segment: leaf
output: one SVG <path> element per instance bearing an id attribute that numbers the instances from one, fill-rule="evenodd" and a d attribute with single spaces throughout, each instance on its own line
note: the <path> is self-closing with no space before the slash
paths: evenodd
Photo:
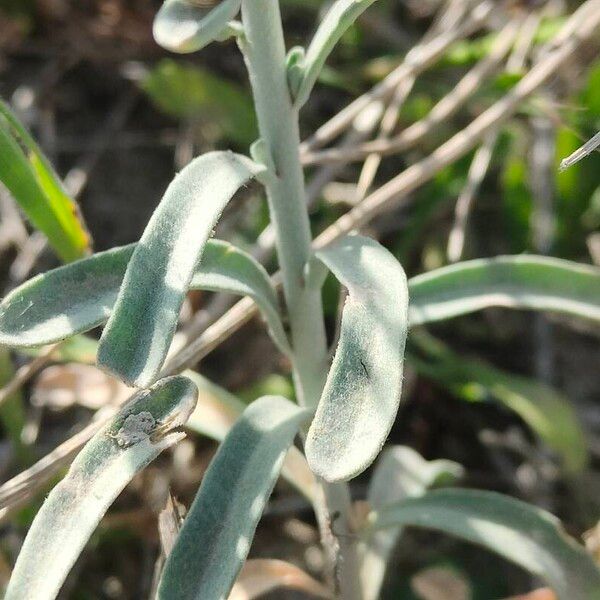
<path id="1" fill-rule="evenodd" d="M 193 409 L 196 399 L 196 387 L 185 377 L 178 376 L 163 379 L 150 389 L 139 393 L 105 426 L 89 441 L 72 464 L 65 478 L 53 489 L 35 518 L 19 555 L 4 600 L 47 600 L 55 598 L 71 568 L 107 509 L 136 474 L 142 470 L 164 450 L 183 438 L 184 434 L 170 431 L 184 423 Z"/>
<path id="2" fill-rule="evenodd" d="M 135 246 L 131 245 L 95 254 L 89 257 L 36 276 L 9 293 L 0 304 L 0 344 L 19 348 L 51 344 L 96 327 L 107 320 L 114 304 L 130 258 Z"/>
<path id="3" fill-rule="evenodd" d="M 186 428 L 217 441 L 221 443 L 247 407 L 240 399 L 196 372 L 188 370 L 183 373 L 195 383 L 199 391 L 198 401 L 195 409 L 186 424 Z M 315 499 L 316 482 L 303 454 L 297 447 L 291 446 L 288 451 L 281 470 L 281 475 L 312 503 Z"/>
<path id="4" fill-rule="evenodd" d="M 292 443 L 300 425 L 308 416 L 307 412 L 281 397 L 266 396 L 251 404 L 224 440 L 204 477 L 198 493 L 183 524 L 175 546 L 167 560 L 160 585 L 158 597 L 165 600 L 176 598 L 180 600 L 203 599 L 225 599 L 230 591 L 247 555 L 257 525 L 277 478 L 287 450 Z"/>
<path id="5" fill-rule="evenodd" d="M 195 159 L 182 170 L 169 185 L 161 202 L 152 216 L 131 258 L 112 314 L 103 332 L 98 351 L 98 363 L 131 385 L 146 387 L 155 380 L 165 359 L 175 331 L 181 307 L 196 265 L 223 209 L 239 188 L 264 169 L 247 158 L 230 152 L 211 152 Z"/>
<path id="6" fill-rule="evenodd" d="M 249 146 L 258 136 L 256 118 L 251 95 L 242 88 L 232 82 L 193 65 L 182 64 L 170 59 L 163 59 L 152 69 L 142 83 L 142 87 L 160 110 L 179 119 L 185 119 L 209 124 L 211 128 L 217 127 L 220 133 L 242 146 Z"/>
<path id="7" fill-rule="evenodd" d="M 281 560 L 269 559 L 253 559 L 246 562 L 227 600 L 253 600 L 265 594 L 281 588 L 293 589 L 320 598 L 331 598 L 328 589 L 293 564 Z"/>
<path id="8" fill-rule="evenodd" d="M 355 21 L 375 0 L 337 0 L 326 14 L 318 28 L 309 46 L 303 59 L 295 54 L 292 66 L 296 72 L 299 66 L 302 70 L 302 76 L 297 84 L 297 89 L 292 89 L 292 93 L 295 99 L 295 106 L 302 107 L 306 102 L 328 57 L 341 37 Z M 292 81 L 298 81 L 298 75 L 292 74 Z"/>
<path id="9" fill-rule="evenodd" d="M 60 181 L 34 140 L 13 114 L 4 102 L 0 99 L 0 180 L 7 188 L 35 227 L 45 234 L 50 244 L 62 260 L 67 262 L 82 257 L 90 251 L 91 240 L 76 203 L 65 192 Z"/>
<path id="10" fill-rule="evenodd" d="M 201 49 L 213 41 L 218 39 L 230 22 L 240 10 L 241 0 L 223 0 L 214 7 L 209 8 L 202 3 L 191 0 L 166 0 L 154 19 L 153 34 L 156 42 L 165 49 L 179 53 L 190 53 Z"/>
<path id="11" fill-rule="evenodd" d="M 407 358 L 419 371 L 446 386 L 457 396 L 470 401 L 485 401 L 494 399 L 519 415 L 538 437 L 559 455 L 564 468 L 569 473 L 581 472 L 587 464 L 588 457 L 586 437 L 576 412 L 567 398 L 551 387 L 529 378 L 506 372 L 478 359 L 469 359 L 456 354 L 438 340 L 421 332 L 411 334 L 411 341 L 428 359 L 424 361 L 409 353 Z"/>
<path id="12" fill-rule="evenodd" d="M 116 300 L 130 259 L 135 249 L 136 243 L 96 254 L 90 257 L 36 276 L 7 295 L 0 304 L 0 344 L 20 348 L 50 344 L 89 330 L 103 323 L 108 319 Z M 208 240 L 201 261 L 197 264 L 189 285 L 190 289 L 198 289 L 227 292 L 240 295 L 249 295 L 258 305 L 267 321 L 271 333 L 279 348 L 286 353 L 290 348 L 280 319 L 277 298 L 267 272 L 253 257 L 227 242 L 216 240 Z"/>
<path id="13" fill-rule="evenodd" d="M 600 572 L 591 558 L 582 547 L 564 533 L 559 522 L 553 515 L 518 500 L 492 492 L 461 489 L 446 489 L 431 492 L 419 498 L 408 499 L 375 512 L 371 513 L 365 535 L 377 530 L 395 526 L 412 526 L 433 529 L 482 546 L 500 555 L 546 581 L 554 590 L 561 600 L 587 600 L 600 597 Z"/>
<path id="14" fill-rule="evenodd" d="M 554 258 L 522 255 L 473 260 L 442 268 L 411 278 L 409 287 L 411 300 L 409 312 L 411 326 L 447 319 L 494 306 L 564 313 L 595 321 L 600 321 L 600 268 Z"/>
<path id="15" fill-rule="evenodd" d="M 226 292 L 234 294 L 248 296 L 256 302 L 266 320 L 273 339 L 281 351 L 285 354 L 289 354 L 290 349 L 287 337 L 282 325 L 277 298 L 274 288 L 266 271 L 253 257 L 227 242 L 213 240 L 208 242 L 200 262 L 198 270 L 194 272 L 189 286 L 193 289 L 199 289 Z"/>
<path id="16" fill-rule="evenodd" d="M 447 460 L 428 461 L 410 447 L 404 446 L 392 446 L 385 449 L 380 455 L 370 482 L 367 499 L 372 509 L 377 510 L 389 504 L 411 497 L 421 496 L 434 486 L 449 484 L 462 477 L 464 470 L 460 464 Z M 401 527 L 390 527 L 373 533 L 366 542 L 360 546 L 361 558 L 361 581 L 365 600 L 378 600 L 383 582 L 387 563 L 401 533 Z"/>
<path id="17" fill-rule="evenodd" d="M 317 411 L 307 436 L 306 454 L 311 470 L 328 481 L 347 480 L 359 474 L 370 465 L 381 449 L 394 422 L 399 405 L 402 383 L 403 356 L 407 332 L 407 310 L 408 298 L 406 278 L 402 267 L 388 251 L 375 241 L 361 236 L 349 236 L 315 253 L 316 257 L 324 263 L 348 290 L 349 294 L 342 315 L 340 339 Z"/>

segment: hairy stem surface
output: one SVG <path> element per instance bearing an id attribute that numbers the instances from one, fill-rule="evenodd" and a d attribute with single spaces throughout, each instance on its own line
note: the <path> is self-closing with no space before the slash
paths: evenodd
<path id="1" fill-rule="evenodd" d="M 312 239 L 305 199 L 304 177 L 299 156 L 300 142 L 297 111 L 293 107 L 288 88 L 285 64 L 285 48 L 278 0 L 244 0 L 242 4 L 242 17 L 245 35 L 240 42 L 247 64 L 258 118 L 260 134 L 274 171 L 266 184 L 271 219 L 276 233 L 276 245 L 283 278 L 284 293 L 289 317 L 292 340 L 295 384 L 299 401 L 305 406 L 316 407 L 327 375 L 327 349 L 320 290 L 305 285 L 304 268 L 310 256 Z M 332 486 L 323 482 L 323 500 L 315 507 L 329 558 L 333 564 L 342 597 L 351 600 L 360 597 L 354 551 L 349 523 L 351 506 L 348 487 L 344 484 Z"/>

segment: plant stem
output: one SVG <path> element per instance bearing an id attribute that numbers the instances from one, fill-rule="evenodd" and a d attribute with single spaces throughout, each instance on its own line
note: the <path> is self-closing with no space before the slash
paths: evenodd
<path id="1" fill-rule="evenodd" d="M 271 219 L 276 235 L 276 244 L 283 280 L 284 293 L 290 324 L 293 353 L 294 378 L 299 403 L 309 407 L 316 407 L 326 378 L 328 362 L 322 303 L 320 290 L 305 285 L 304 269 L 310 257 L 312 240 L 305 198 L 304 176 L 300 161 L 299 150 L 300 142 L 297 111 L 292 105 L 288 87 L 285 62 L 285 47 L 278 0 L 242 0 L 242 13 L 244 35 L 240 41 L 249 72 L 261 136 L 274 168 L 273 177 L 265 182 Z M 338 579 L 340 593 L 344 600 L 353 600 L 360 597 L 358 584 L 355 551 L 351 538 L 350 519 L 351 502 L 347 485 L 322 483 L 323 501 L 316 504 L 315 508 L 327 554 Z M 333 527 L 340 534 L 338 541 L 332 533 Z"/>

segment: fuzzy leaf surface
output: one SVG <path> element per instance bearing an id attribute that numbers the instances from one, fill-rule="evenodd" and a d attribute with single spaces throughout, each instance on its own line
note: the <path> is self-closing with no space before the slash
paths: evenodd
<path id="1" fill-rule="evenodd" d="M 600 322 L 600 268 L 560 259 L 528 255 L 518 255 L 468 261 L 445 267 L 415 277 L 410 280 L 410 290 L 411 302 L 409 312 L 411 326 L 447 319 L 495 306 L 511 308 L 558 312 Z"/>
<path id="2" fill-rule="evenodd" d="M 307 50 L 304 58 L 296 66 L 302 66 L 303 75 L 297 86 L 292 92 L 294 93 L 296 106 L 300 107 L 305 104 L 329 55 L 342 36 L 356 20 L 375 0 L 337 0 L 331 7 L 321 22 Z"/>
<path id="3" fill-rule="evenodd" d="M 286 454 L 301 424 L 308 416 L 307 412 L 282 397 L 266 396 L 257 400 L 248 407 L 224 440 L 204 477 L 197 495 L 184 522 L 174 547 L 166 562 L 158 594 L 160 600 L 226 599 L 247 556 L 255 530 L 278 476 Z"/>
<path id="4" fill-rule="evenodd" d="M 586 600 L 600 598 L 600 571 L 586 551 L 564 532 L 558 520 L 551 514 L 521 501 L 493 492 L 462 489 L 444 489 L 430 492 L 421 497 L 408 499 L 371 513 L 365 533 L 396 526 L 412 526 L 436 530 L 482 546 L 518 565 L 544 580 L 554 589 L 560 600 Z"/>
<path id="5" fill-rule="evenodd" d="M 51 344 L 89 330 L 107 321 L 115 303 L 130 259 L 135 249 L 136 243 L 103 252 L 37 276 L 14 290 L 0 302 L 0 344 L 21 348 Z M 282 351 L 288 352 L 287 337 L 282 326 L 275 292 L 266 271 L 253 257 L 229 243 L 218 240 L 208 240 L 201 261 L 197 264 L 190 283 L 189 288 L 251 296 L 260 308 L 275 342 Z"/>
<path id="6" fill-rule="evenodd" d="M 163 379 L 150 389 L 138 393 L 120 410 L 118 414 L 89 441 L 72 464 L 65 478 L 53 489 L 35 518 L 19 555 L 4 600 L 50 600 L 56 597 L 64 581 L 92 533 L 111 504 L 134 476 L 142 470 L 164 450 L 184 437 L 182 433 L 169 431 L 184 424 L 194 408 L 197 392 L 194 384 L 185 377 L 178 376 Z M 130 424 L 144 423 L 138 427 Z"/>
<path id="7" fill-rule="evenodd" d="M 241 399 L 197 373 L 188 369 L 183 374 L 190 378 L 196 385 L 199 392 L 198 401 L 195 409 L 186 424 L 186 428 L 221 443 L 243 413 L 247 405 Z M 281 470 L 281 476 L 285 479 L 310 501 L 314 501 L 317 485 L 314 477 L 302 452 L 296 446 L 291 446 L 288 451 Z"/>
<path id="8" fill-rule="evenodd" d="M 195 269 L 213 229 L 225 206 L 237 191 L 262 169 L 248 158 L 229 152 L 211 152 L 195 159 L 180 172 L 171 183 L 149 222 L 131 258 L 112 314 L 103 333 L 98 352 L 98 363 L 132 386 L 147 387 L 157 378 L 173 338 L 181 307 Z"/>
<path id="9" fill-rule="evenodd" d="M 394 422 L 399 405 L 402 385 L 403 359 L 407 333 L 408 290 L 404 271 L 392 254 L 374 240 L 360 236 L 349 236 L 315 253 L 316 257 L 325 264 L 348 290 L 348 296 L 343 311 L 339 341 L 325 387 L 307 437 L 306 454 L 312 471 L 329 481 L 347 480 L 359 474 L 371 464 L 381 449 Z"/>
<path id="10" fill-rule="evenodd" d="M 166 0 L 154 19 L 153 32 L 154 38 L 159 45 L 168 50 L 179 53 L 190 53 L 201 49 L 213 41 L 218 39 L 223 31 L 240 10 L 241 0 L 224 0 L 213 7 L 202 6 L 202 3 L 196 3 L 185 0 Z"/>

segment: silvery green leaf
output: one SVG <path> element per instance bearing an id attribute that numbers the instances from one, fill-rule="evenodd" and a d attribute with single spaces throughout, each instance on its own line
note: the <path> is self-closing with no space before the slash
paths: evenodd
<path id="1" fill-rule="evenodd" d="M 408 295 L 406 278 L 403 269 L 390 252 L 374 240 L 360 236 L 348 236 L 317 252 L 316 257 L 324 263 L 348 290 L 348 296 L 343 310 L 340 338 L 326 384 L 306 440 L 306 455 L 312 470 L 328 481 L 347 480 L 357 475 L 370 465 L 381 449 L 394 422 L 399 404 L 402 384 L 403 358 L 407 332 L 407 315 Z"/>
<path id="2" fill-rule="evenodd" d="M 10 292 L 0 303 L 0 344 L 19 348 L 45 345 L 57 342 L 100 325 L 108 320 L 135 245 L 131 245 L 102 252 L 36 276 Z"/>
<path id="3" fill-rule="evenodd" d="M 266 396 L 257 400 L 248 407 L 224 440 L 204 477 L 197 495 L 184 522 L 174 547 L 167 560 L 158 593 L 160 600 L 226 599 L 247 556 L 256 527 L 279 474 L 285 456 L 301 424 L 308 416 L 307 412 L 282 397 Z"/>
<path id="4" fill-rule="evenodd" d="M 266 321 L 273 339 L 279 348 L 284 354 L 288 354 L 290 350 L 288 339 L 282 325 L 277 296 L 275 290 L 265 269 L 252 256 L 229 243 L 215 240 L 210 240 L 206 247 L 198 268 L 194 273 L 189 286 L 193 289 L 202 289 L 248 296 L 254 300 L 260 309 Z"/>
<path id="5" fill-rule="evenodd" d="M 199 392 L 196 408 L 186 423 L 186 428 L 217 441 L 221 443 L 240 417 L 247 406 L 242 400 L 227 391 L 194 371 L 187 370 L 183 373 L 196 384 Z M 290 446 L 281 470 L 281 476 L 292 485 L 312 503 L 315 499 L 316 481 L 302 452 L 294 446 Z"/>
<path id="6" fill-rule="evenodd" d="M 337 0 L 326 14 L 318 28 L 307 50 L 303 60 L 298 53 L 292 55 L 291 68 L 294 97 L 296 106 L 300 107 L 305 104 L 329 55 L 339 40 L 346 31 L 355 21 L 375 0 Z M 303 72 L 300 80 L 298 70 L 300 66 Z"/>
<path id="7" fill-rule="evenodd" d="M 364 532 L 367 536 L 372 532 L 390 527 L 411 526 L 433 529 L 479 545 L 506 558 L 547 582 L 561 600 L 586 600 L 600 598 L 600 572 L 590 555 L 570 537 L 566 535 L 559 522 L 553 515 L 523 502 L 494 492 L 460 489 L 443 489 L 393 504 L 372 513 Z"/>
<path id="8" fill-rule="evenodd" d="M 409 312 L 411 326 L 447 319 L 493 306 L 558 312 L 600 322 L 600 268 L 559 259 L 537 256 L 521 255 L 472 260 L 441 268 L 410 279 L 410 293 L 411 301 Z"/>
<path id="9" fill-rule="evenodd" d="M 371 508 L 376 511 L 385 506 L 408 498 L 422 496 L 428 489 L 440 485 L 447 485 L 462 477 L 464 470 L 458 463 L 443 459 L 428 461 L 410 447 L 402 446 L 392 446 L 383 450 L 377 461 L 369 486 L 367 499 Z M 367 541 L 359 546 L 361 557 L 361 582 L 365 600 L 378 600 L 387 564 L 401 532 L 401 527 L 396 526 L 376 531 L 370 535 Z"/>
<path id="10" fill-rule="evenodd" d="M 195 159 L 180 172 L 171 183 L 149 222 L 131 258 L 112 314 L 103 332 L 98 352 L 98 363 L 131 385 L 146 387 L 157 378 L 166 356 L 174 334 L 181 307 L 196 265 L 223 209 L 236 191 L 263 169 L 247 158 L 230 152 L 211 152 Z"/>
<path id="11" fill-rule="evenodd" d="M 164 450 L 183 438 L 184 434 L 171 431 L 185 423 L 196 403 L 197 391 L 193 383 L 183 376 L 165 378 L 148 390 L 140 392 L 129 401 L 112 420 L 89 441 L 72 464 L 65 478 L 53 489 L 35 518 L 19 555 L 4 600 L 51 600 L 56 597 L 67 575 L 91 535 L 110 505 L 134 476 L 142 470 Z"/>
<path id="12" fill-rule="evenodd" d="M 132 244 L 103 252 L 37 276 L 14 290 L 4 298 L 0 305 L 0 344 L 20 348 L 51 344 L 89 330 L 107 321 L 114 305 L 130 259 L 137 244 Z M 257 304 L 266 320 L 273 338 L 283 352 L 289 352 L 287 337 L 282 326 L 275 291 L 265 270 L 253 257 L 227 242 L 216 240 L 208 240 L 201 261 L 196 267 L 190 283 L 190 289 L 197 289 L 228 292 L 233 294 L 250 296 Z"/>
<path id="13" fill-rule="evenodd" d="M 154 38 L 159 45 L 170 51 L 180 53 L 190 53 L 201 49 L 213 41 L 220 39 L 221 35 L 228 27 L 229 22 L 236 16 L 240 9 L 241 0 L 224 0 L 211 7 L 202 4 L 193 0 L 166 0 L 154 19 L 153 32 Z"/>

